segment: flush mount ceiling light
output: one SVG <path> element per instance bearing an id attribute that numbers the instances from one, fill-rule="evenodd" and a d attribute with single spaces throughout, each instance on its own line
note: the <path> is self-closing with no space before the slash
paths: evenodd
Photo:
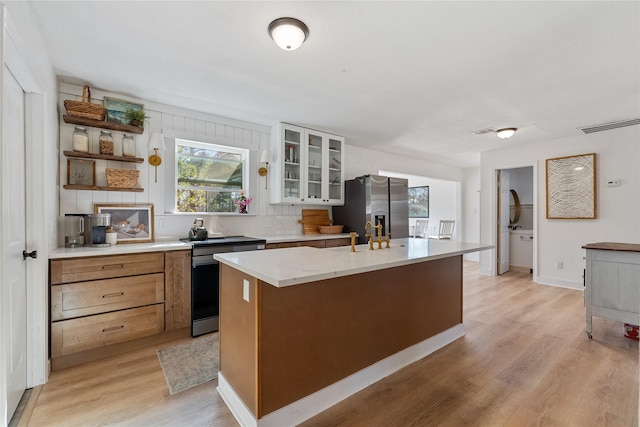
<path id="1" fill-rule="evenodd" d="M 268 29 L 269 34 L 276 44 L 283 50 L 294 50 L 300 47 L 309 35 L 309 29 L 303 22 L 297 19 L 288 17 L 284 17 L 275 20 L 270 23 Z"/>
<path id="2" fill-rule="evenodd" d="M 496 131 L 496 135 L 500 138 L 503 139 L 507 139 L 513 136 L 517 130 L 517 128 L 503 128 Z"/>

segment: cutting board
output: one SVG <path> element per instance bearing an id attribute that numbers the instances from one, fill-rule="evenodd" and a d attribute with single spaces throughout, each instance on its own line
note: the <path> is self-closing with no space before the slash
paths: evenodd
<path id="1" fill-rule="evenodd" d="M 327 209 L 302 209 L 302 219 L 297 222 L 303 224 L 303 228 L 304 234 L 319 234 L 318 226 L 325 225 L 331 225 L 333 221 L 329 217 L 329 213 Z"/>

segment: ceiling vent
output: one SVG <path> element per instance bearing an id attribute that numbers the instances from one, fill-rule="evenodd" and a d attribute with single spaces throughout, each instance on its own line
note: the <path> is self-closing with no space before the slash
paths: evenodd
<path id="1" fill-rule="evenodd" d="M 482 135 L 495 132 L 495 130 L 491 128 L 486 128 L 478 130 L 477 130 L 470 133 L 477 135 Z"/>
<path id="2" fill-rule="evenodd" d="M 637 119 L 632 119 L 621 121 L 606 123 L 598 125 L 588 126 L 576 128 L 580 131 L 585 134 L 587 134 L 604 131 L 629 126 L 636 125 L 640 124 L 640 119 L 636 118 Z"/>

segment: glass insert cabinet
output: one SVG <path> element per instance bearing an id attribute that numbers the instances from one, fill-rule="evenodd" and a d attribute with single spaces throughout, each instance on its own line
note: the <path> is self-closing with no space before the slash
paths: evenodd
<path id="1" fill-rule="evenodd" d="M 301 204 L 332 205 L 344 203 L 344 192 L 343 188 L 344 172 L 344 138 L 324 132 L 308 129 L 302 127 L 281 123 L 272 127 L 271 138 L 271 149 L 273 163 L 270 173 L 270 204 Z"/>

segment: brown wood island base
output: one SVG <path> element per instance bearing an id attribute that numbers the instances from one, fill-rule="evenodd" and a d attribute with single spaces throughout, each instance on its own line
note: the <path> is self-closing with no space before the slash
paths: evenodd
<path id="1" fill-rule="evenodd" d="M 462 254 L 443 258 L 283 287 L 276 287 L 228 265 L 221 264 L 220 325 L 220 368 L 219 391 L 236 417 L 249 425 L 293 425 L 303 421 L 372 383 L 446 345 L 464 334 L 462 323 Z"/>

